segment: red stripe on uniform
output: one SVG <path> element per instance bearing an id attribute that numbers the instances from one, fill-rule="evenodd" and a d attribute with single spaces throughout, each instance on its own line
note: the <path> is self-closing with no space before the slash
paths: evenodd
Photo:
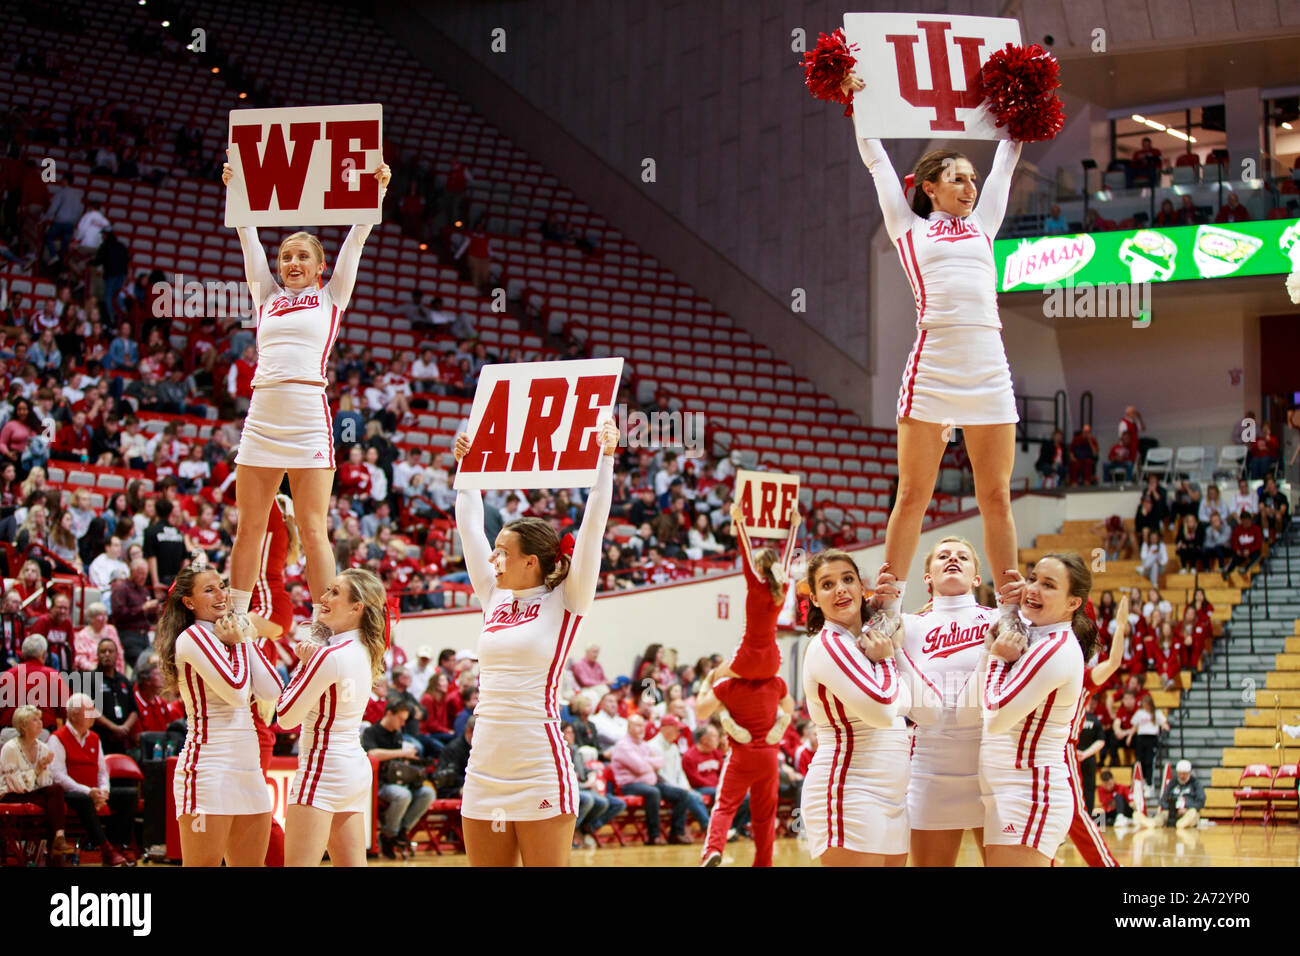
<path id="1" fill-rule="evenodd" d="M 240 661 L 238 655 L 227 659 L 234 665 L 233 670 L 223 665 L 218 654 L 208 646 L 206 633 L 201 627 L 195 626 L 189 629 L 191 638 L 213 665 L 229 686 L 235 689 L 243 688 L 248 676 L 246 668 L 241 678 L 239 674 L 239 666 Z"/>
<path id="2" fill-rule="evenodd" d="M 1087 809 L 1082 790 L 1077 759 L 1071 752 L 1072 748 L 1067 745 L 1066 752 L 1067 769 L 1076 807 L 1074 822 L 1071 827 L 1072 837 L 1076 825 L 1083 829 L 1094 852 L 1100 858 L 1102 867 L 1119 867 L 1119 863 L 1105 842 Z"/>
<path id="3" fill-rule="evenodd" d="M 1020 841 L 1021 845 L 1028 845 L 1029 838 L 1032 830 L 1035 817 L 1038 812 L 1038 768 L 1032 768 L 1032 787 L 1031 806 L 1022 837 Z"/>
<path id="4" fill-rule="evenodd" d="M 566 808 L 567 777 L 564 762 L 560 755 L 560 750 L 554 735 L 555 725 L 547 721 L 544 727 L 550 748 L 559 783 L 560 805 L 559 809 L 562 814 L 572 812 Z"/>
<path id="5" fill-rule="evenodd" d="M 836 771 L 840 757 L 842 735 L 827 698 L 825 686 L 818 684 L 818 696 L 824 712 L 835 734 L 835 745 L 832 755 L 832 765 L 828 778 L 826 801 L 827 811 L 827 822 L 828 846 L 842 846 L 842 839 L 837 845 L 834 821 L 835 791 L 835 783 Z"/>
<path id="6" fill-rule="evenodd" d="M 323 772 L 323 768 L 328 749 L 330 735 L 337 712 L 337 684 L 331 684 L 328 693 L 328 715 L 321 733 L 322 737 L 318 751 L 316 767 L 306 802 L 310 805 L 314 797 L 317 787 Z M 322 695 L 321 703 L 323 710 L 325 705 L 325 695 Z"/>
<path id="7" fill-rule="evenodd" d="M 840 700 L 832 695 L 832 700 L 837 710 L 839 717 L 845 728 L 845 753 L 840 770 L 840 778 L 837 785 L 837 819 L 840 835 L 840 845 L 844 846 L 845 839 L 844 814 L 844 795 L 848 769 L 852 760 L 854 738 L 852 726 Z"/>
<path id="8" fill-rule="evenodd" d="M 328 359 L 339 330 L 339 323 L 340 313 L 337 306 L 333 306 L 331 310 L 331 325 L 325 348 L 322 355 L 322 360 L 320 368 L 320 373 L 323 380 L 325 378 Z"/>
<path id="9" fill-rule="evenodd" d="M 185 663 L 185 681 L 190 693 L 192 715 L 192 724 L 186 743 L 189 748 L 184 764 L 185 776 L 183 787 L 181 813 L 190 812 L 190 807 L 195 801 L 192 791 L 195 785 L 195 772 L 201 736 L 199 729 L 200 718 L 191 664 Z"/>
<path id="10" fill-rule="evenodd" d="M 1044 781 L 1043 792 L 1043 806 L 1039 821 L 1038 827 L 1034 837 L 1033 845 L 1035 849 L 1039 849 L 1043 830 L 1050 804 L 1049 800 L 1050 782 L 1050 766 L 1043 768 Z"/>
<path id="11" fill-rule="evenodd" d="M 1036 747 L 1044 729 L 1056 697 L 1057 691 L 1053 690 L 1046 699 L 1038 725 L 1031 740 L 1028 758 L 1031 765 L 1034 763 L 1036 752 Z"/>
<path id="12" fill-rule="evenodd" d="M 560 715 L 557 708 L 556 699 L 562 667 L 576 634 L 577 628 L 582 618 L 565 609 L 556 643 L 556 649 L 548 672 L 544 689 L 544 707 L 547 717 L 551 719 L 558 719 Z M 572 629 L 568 630 L 571 616 L 574 620 Z"/>
<path id="13" fill-rule="evenodd" d="M 1029 714 L 1022 723 L 1022 729 L 1018 740 L 1015 767 L 1015 769 L 1023 769 L 1024 745 L 1029 732 L 1030 727 L 1037 715 L 1037 709 Z"/>
<path id="14" fill-rule="evenodd" d="M 912 237 L 912 233 L 910 229 L 907 234 L 907 240 L 908 254 L 912 263 L 912 269 L 915 275 L 919 294 L 918 327 L 924 319 L 926 304 L 926 294 L 921 270 L 917 259 Z"/>
<path id="15" fill-rule="evenodd" d="M 843 647 L 838 638 L 830 635 L 828 631 L 823 631 L 822 640 L 830 658 L 853 683 L 868 696 L 882 704 L 894 703 L 898 695 L 897 683 L 893 681 L 893 667 L 892 658 L 879 663 L 884 675 L 884 680 L 877 686 L 872 686 L 876 681 L 875 677 L 854 660 L 850 651 Z"/>
<path id="16" fill-rule="evenodd" d="M 289 685 L 281 695 L 277 705 L 277 709 L 283 711 L 291 708 L 315 675 L 327 656 L 348 645 L 338 644 L 316 652 L 305 664 L 300 664 L 296 672 L 291 678 Z"/>
<path id="17" fill-rule="evenodd" d="M 318 713 L 312 732 L 312 746 L 308 754 L 304 769 L 296 783 L 298 784 L 298 796 L 295 802 L 304 804 L 306 793 L 309 787 L 318 748 L 320 744 L 320 729 L 325 713 L 324 703 L 325 702 L 323 694 L 317 706 Z"/>
<path id="18" fill-rule="evenodd" d="M 325 426 L 326 446 L 328 449 L 328 467 L 332 469 L 336 468 L 335 450 L 334 445 L 332 427 L 332 418 L 327 398 L 323 393 L 321 397 L 325 420 Z"/>
<path id="19" fill-rule="evenodd" d="M 914 303 L 920 315 L 921 302 L 916 278 L 909 263 L 901 238 L 895 241 L 898 253 L 914 296 Z"/>
<path id="20" fill-rule="evenodd" d="M 1052 655 L 1064 645 L 1068 632 L 1053 639 L 1040 643 L 1016 663 L 1023 665 L 1018 672 L 1014 673 L 1004 696 L 998 695 L 989 705 L 993 709 L 1003 706 L 1015 698 L 1024 688 Z M 1023 673 L 1025 666 L 1029 668 L 1027 673 Z"/>
<path id="21" fill-rule="evenodd" d="M 913 353 L 909 360 L 909 367 L 906 373 L 905 385 L 899 403 L 899 417 L 904 418 L 908 417 L 913 405 L 915 381 L 918 373 L 919 363 L 928 330 L 922 330 L 914 347 Z"/>

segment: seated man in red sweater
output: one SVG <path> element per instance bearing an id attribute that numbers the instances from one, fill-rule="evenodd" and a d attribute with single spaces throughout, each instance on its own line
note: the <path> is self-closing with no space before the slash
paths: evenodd
<path id="1" fill-rule="evenodd" d="M 1110 825 L 1114 825 L 1121 820 L 1128 824 L 1132 823 L 1131 791 L 1129 787 L 1116 783 L 1110 770 L 1103 770 L 1100 775 L 1100 783 L 1097 790 L 1097 795 L 1100 801 L 1102 811 L 1105 815 L 1105 822 Z"/>
<path id="2" fill-rule="evenodd" d="M 1215 220 L 1218 223 L 1249 221 L 1254 218 L 1245 205 L 1241 203 L 1236 193 L 1230 191 L 1227 195 L 1226 203 L 1219 210 Z"/>
<path id="3" fill-rule="evenodd" d="M 19 664 L 0 673 L 0 727 L 11 727 L 14 713 L 21 706 L 30 705 L 40 708 L 44 727 L 53 731 L 59 718 L 64 717 L 64 709 L 70 692 L 67 683 L 59 671 L 44 664 L 49 649 L 46 638 L 38 634 L 30 634 L 22 641 Z"/>
<path id="4" fill-rule="evenodd" d="M 50 454 L 53 459 L 85 463 L 89 461 L 90 447 L 93 436 L 93 430 L 87 423 L 86 411 L 78 410 L 73 412 L 72 421 L 57 430 Z"/>
<path id="5" fill-rule="evenodd" d="M 1243 510 L 1238 523 L 1232 532 L 1230 540 L 1232 558 L 1222 572 L 1223 579 L 1229 582 L 1229 575 L 1235 570 L 1240 569 L 1242 573 L 1248 577 L 1252 568 L 1262 558 L 1263 537 L 1262 530 L 1255 522 L 1249 511 Z"/>
<path id="6" fill-rule="evenodd" d="M 690 785 L 699 794 L 709 796 L 715 805 L 721 773 L 730 754 L 721 748 L 722 736 L 718 728 L 709 722 L 698 727 L 694 734 L 695 743 L 682 758 L 683 769 Z M 749 799 L 748 794 L 734 817 L 728 839 L 734 839 L 736 834 L 745 829 L 750 820 Z"/>
<path id="7" fill-rule="evenodd" d="M 64 672 L 71 672 L 74 668 L 74 653 L 73 628 L 70 611 L 71 603 L 69 597 L 62 593 L 56 593 L 51 597 L 50 611 L 37 617 L 27 629 L 27 634 L 36 634 L 44 636 L 48 645 L 48 654 L 57 661 L 57 668 Z"/>
<path id="8" fill-rule="evenodd" d="M 50 767 L 54 781 L 64 789 L 67 807 L 77 814 L 91 839 L 100 849 L 104 866 L 132 865 L 135 856 L 123 848 L 129 843 L 138 797 L 135 785 L 112 787 L 98 735 L 90 728 L 99 715 L 90 697 L 84 694 L 73 694 L 67 701 L 67 723 L 49 737 L 48 745 L 54 757 Z M 111 808 L 107 835 L 101 826 L 98 811 L 105 806 Z"/>

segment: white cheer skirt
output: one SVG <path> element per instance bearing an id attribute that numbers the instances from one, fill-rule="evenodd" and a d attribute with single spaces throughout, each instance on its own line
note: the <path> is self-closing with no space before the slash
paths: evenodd
<path id="1" fill-rule="evenodd" d="M 336 468 L 332 418 L 323 387 L 296 383 L 283 383 L 258 387 L 254 391 L 240 438 L 236 460 L 237 465 L 290 469 Z"/>
<path id="2" fill-rule="evenodd" d="M 910 418 L 918 421 L 951 425 L 956 427 L 1015 423 L 1019 420 L 1015 405 L 1012 381 L 999 329 L 980 326 L 949 326 L 920 330 L 904 369 L 897 408 L 897 419 Z"/>

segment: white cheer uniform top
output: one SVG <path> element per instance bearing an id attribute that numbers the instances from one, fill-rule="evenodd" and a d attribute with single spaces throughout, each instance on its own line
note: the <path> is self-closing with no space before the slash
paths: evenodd
<path id="1" fill-rule="evenodd" d="M 479 658 L 479 702 L 475 709 L 476 720 L 531 722 L 560 720 L 559 684 L 579 626 L 594 600 L 602 555 L 602 540 L 612 500 L 613 457 L 601 453 L 596 483 L 591 489 L 575 540 L 569 573 L 553 591 L 543 585 L 515 592 L 498 588 L 490 559 L 494 548 L 484 534 L 482 494 L 476 490 L 462 490 L 457 493 L 456 518 L 463 545 L 467 572 L 483 610 L 483 628 L 476 648 Z"/>
<path id="2" fill-rule="evenodd" d="M 353 225 L 338 252 L 330 280 L 320 288 L 310 287 L 294 292 L 283 289 L 272 272 L 255 227 L 239 227 L 238 232 L 244 255 L 246 275 L 257 311 L 257 367 L 251 384 L 253 388 L 289 381 L 318 382 L 325 386 L 328 357 L 339 334 L 343 312 L 350 301 L 364 243 L 372 228 L 370 224 Z"/>
<path id="3" fill-rule="evenodd" d="M 874 179 L 886 229 L 899 254 L 914 294 L 920 330 L 948 326 L 982 326 L 1001 329 L 996 296 L 999 283 L 991 245 L 1006 212 L 1012 173 L 1020 155 L 1021 143 L 1001 139 L 988 178 L 979 191 L 973 211 L 963 219 L 934 209 L 927 220 L 914 213 L 880 139 L 858 139 L 860 155 Z"/>
<path id="4" fill-rule="evenodd" d="M 302 725 L 298 753 L 308 755 L 308 765 L 323 759 L 327 753 L 362 754 L 360 728 L 372 685 L 372 669 L 369 652 L 360 640 L 360 631 L 355 629 L 331 636 L 329 643 L 300 664 L 277 701 L 277 724 L 286 728 Z"/>
<path id="5" fill-rule="evenodd" d="M 911 695 L 906 676 L 902 680 L 894 657 L 873 663 L 862 651 L 854 634 L 837 624 L 827 621 L 822 630 L 810 643 L 804 658 L 803 687 L 808 710 L 818 732 L 818 753 L 833 751 L 847 739 L 852 742 L 852 753 L 847 756 L 850 766 L 869 753 L 872 739 L 882 732 L 906 731 L 905 716 L 911 708 Z"/>
<path id="6" fill-rule="evenodd" d="M 920 613 L 903 615 L 904 651 L 920 674 L 921 682 L 914 690 L 913 718 L 917 723 L 916 748 L 937 747 L 954 740 L 978 740 L 982 732 L 982 716 L 979 681 L 976 675 L 985 652 L 985 638 L 997 617 L 997 611 L 978 605 L 972 593 L 956 596 L 935 595 L 929 609 Z"/>
<path id="7" fill-rule="evenodd" d="M 1066 765 L 1072 727 L 1082 690 L 1085 665 L 1081 648 L 1069 621 L 1050 625 L 1029 627 L 1029 648 L 1011 665 L 989 654 L 982 670 L 984 729 L 981 745 L 981 766 L 1005 769 L 1022 769 Z"/>
<path id="8" fill-rule="evenodd" d="M 180 694 L 185 706 L 188 727 L 187 746 L 191 738 L 198 743 L 218 742 L 223 739 L 248 737 L 254 739 L 255 730 L 250 707 L 252 700 L 271 702 L 278 698 L 283 686 L 274 668 L 253 642 L 246 641 L 233 646 L 226 645 L 216 638 L 210 621 L 197 621 L 178 636 L 175 643 L 175 660 Z"/>

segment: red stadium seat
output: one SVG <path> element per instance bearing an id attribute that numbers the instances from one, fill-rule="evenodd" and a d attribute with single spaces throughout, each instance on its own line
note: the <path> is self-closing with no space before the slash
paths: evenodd
<path id="1" fill-rule="evenodd" d="M 1300 772 L 1295 764 L 1284 764 L 1278 768 L 1272 779 L 1269 790 L 1270 812 L 1272 822 L 1276 825 L 1279 812 L 1287 813 L 1293 819 L 1300 820 L 1298 812 L 1298 798 L 1297 785 L 1300 781 Z"/>
<path id="2" fill-rule="evenodd" d="M 1267 824 L 1271 818 L 1271 806 L 1270 793 L 1274 778 L 1273 768 L 1267 764 L 1250 764 L 1243 769 L 1234 793 L 1235 804 L 1232 821 L 1244 820 L 1245 814 L 1260 811 L 1262 815 L 1262 823 Z"/>

